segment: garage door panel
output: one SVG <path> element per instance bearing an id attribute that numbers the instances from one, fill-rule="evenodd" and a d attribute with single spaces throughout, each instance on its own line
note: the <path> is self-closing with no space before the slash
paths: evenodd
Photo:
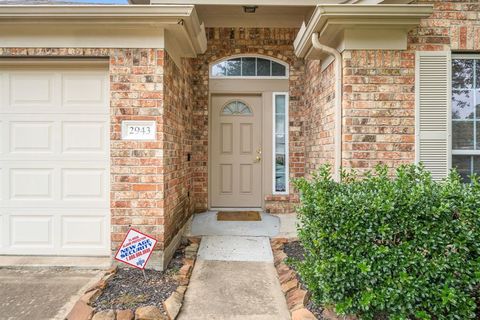
<path id="1" fill-rule="evenodd" d="M 101 111 L 106 109 L 107 103 L 108 81 L 104 72 L 88 73 L 76 71 L 78 72 L 70 72 L 64 73 L 62 79 L 63 96 L 62 107 L 67 108 L 94 109 Z"/>
<path id="2" fill-rule="evenodd" d="M 54 182 L 54 170 L 49 168 L 12 168 L 10 171 L 10 183 L 9 187 L 10 191 L 10 200 L 54 200 L 53 190 Z"/>
<path id="3" fill-rule="evenodd" d="M 54 134 L 54 122 L 39 121 L 23 122 L 12 121 L 10 124 L 10 130 L 9 134 L 10 138 L 10 152 L 15 153 L 54 153 L 54 144 L 53 140 Z"/>
<path id="4" fill-rule="evenodd" d="M 105 231 L 107 222 L 105 215 L 95 215 L 91 216 L 81 215 L 75 216 L 63 216 L 62 219 L 61 226 L 62 234 L 61 249 L 77 248 L 78 249 L 100 249 L 105 248 L 106 244 L 108 241 L 108 236 Z"/>
<path id="5" fill-rule="evenodd" d="M 79 168 L 75 169 L 62 169 L 62 200 L 85 200 L 106 201 L 107 197 L 106 192 L 107 189 L 106 184 L 106 169 Z"/>
<path id="6" fill-rule="evenodd" d="M 54 229 L 54 216 L 46 215 L 41 216 L 37 215 L 11 215 L 9 218 L 10 239 L 9 244 L 10 249 L 25 247 L 34 248 L 54 248 L 54 237 L 53 233 Z"/>
<path id="7" fill-rule="evenodd" d="M 56 100 L 58 97 L 55 92 L 58 87 L 58 73 L 41 71 L 36 72 L 26 71 L 14 71 L 9 74 L 9 105 L 11 108 L 32 107 L 44 107 L 51 108 L 58 104 Z"/>
<path id="8" fill-rule="evenodd" d="M 31 159 L 33 154 L 36 160 L 47 160 L 51 161 L 66 160 L 78 161 L 83 160 L 100 160 L 105 161 L 109 154 L 109 115 L 74 115 L 76 120 L 72 122 L 72 115 L 54 115 L 36 114 L 34 119 L 26 120 L 26 115 L 8 115 L 2 116 L 3 120 L 0 125 L 8 127 L 1 131 L 0 141 L 0 161 L 9 159 L 18 161 Z"/>
<path id="9" fill-rule="evenodd" d="M 109 85 L 108 69 L 97 64 L 82 68 L 51 64 L 47 66 L 42 63 L 28 66 L 0 66 L 0 254 L 43 255 L 110 255 L 110 177 L 109 154 L 110 142 Z"/>
<path id="10" fill-rule="evenodd" d="M 108 130 L 106 121 L 101 122 L 85 121 L 67 121 L 62 124 L 63 135 L 62 146 L 62 150 L 64 154 L 74 153 L 76 154 L 81 153 L 106 155 L 108 138 L 107 135 Z"/>

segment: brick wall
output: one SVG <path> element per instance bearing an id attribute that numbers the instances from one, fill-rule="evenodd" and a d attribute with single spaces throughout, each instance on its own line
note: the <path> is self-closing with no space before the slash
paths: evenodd
<path id="1" fill-rule="evenodd" d="M 164 98 L 163 113 L 164 117 L 162 126 L 163 138 L 163 166 L 165 181 L 165 196 L 163 205 L 165 212 L 165 243 L 167 247 L 193 213 L 194 205 L 192 187 L 193 189 L 193 168 L 188 158 L 192 152 L 193 110 L 192 67 L 190 59 L 183 59 L 180 67 L 176 65 L 167 53 L 164 53 Z"/>
<path id="2" fill-rule="evenodd" d="M 334 133 L 335 127 L 334 123 L 335 113 L 335 86 L 334 63 L 329 64 L 323 71 L 320 61 L 316 60 L 307 61 L 306 68 L 306 80 L 305 95 L 305 122 L 304 131 L 305 135 L 306 161 L 306 174 L 309 176 L 318 169 L 321 164 L 330 163 L 333 167 L 334 159 L 334 148 L 335 138 Z"/>
<path id="3" fill-rule="evenodd" d="M 290 65 L 290 106 L 289 110 L 290 122 L 289 130 L 290 138 L 290 178 L 304 176 L 305 166 L 303 124 L 303 84 L 304 67 L 303 62 L 295 57 L 293 50 L 293 42 L 298 30 L 291 28 L 207 28 L 208 47 L 206 53 L 194 59 L 194 105 L 193 134 L 194 140 L 193 149 L 195 211 L 205 211 L 208 206 L 208 130 L 209 64 L 226 57 L 238 54 L 255 54 L 273 57 L 286 62 Z M 293 212 L 292 203 L 298 201 L 296 194 L 285 196 L 267 196 L 266 201 L 267 210 L 271 212 Z"/>
<path id="4" fill-rule="evenodd" d="M 420 25 L 408 34 L 408 49 L 403 51 L 382 51 L 374 50 L 348 51 L 343 53 L 344 72 L 343 133 L 343 166 L 356 168 L 364 171 L 381 162 L 392 168 L 404 163 L 414 162 L 414 137 L 415 61 L 415 50 L 430 51 L 442 50 L 463 51 L 480 51 L 480 23 L 479 17 L 480 3 L 472 1 L 419 1 L 415 3 L 434 5 L 434 13 L 427 19 L 423 19 Z"/>
<path id="5" fill-rule="evenodd" d="M 400 51 L 368 51 L 358 50 L 343 52 L 344 75 L 343 98 L 343 127 L 342 166 L 349 168 L 354 168 L 364 171 L 372 168 L 379 163 L 384 163 L 391 167 L 395 167 L 403 163 L 410 163 L 414 161 L 414 132 L 415 128 L 414 111 L 414 67 L 412 57 L 413 53 Z"/>
<path id="6" fill-rule="evenodd" d="M 0 57 L 75 57 L 104 58 L 108 61 L 110 77 L 111 151 L 111 230 L 112 250 L 116 249 L 130 226 L 134 227 L 159 239 L 157 249 L 164 249 L 167 240 L 164 236 L 165 211 L 171 216 L 171 212 L 178 212 L 178 202 L 171 193 L 173 176 L 171 167 L 164 171 L 164 161 L 169 165 L 176 165 L 173 155 L 169 153 L 164 157 L 164 141 L 171 141 L 169 133 L 161 134 L 164 130 L 164 64 L 167 59 L 167 71 L 172 67 L 163 50 L 155 49 L 83 49 L 79 48 L 57 49 L 44 49 L 38 48 L 26 49 L 0 48 Z M 121 120 L 156 120 L 158 142 L 121 141 Z M 172 200 L 172 208 L 165 209 L 165 199 Z M 170 122 L 167 118 L 165 128 L 170 130 Z M 168 145 L 169 150 L 176 152 L 176 147 Z M 170 117 L 170 105 L 167 110 L 166 118 Z M 178 228 L 169 226 L 170 231 Z M 166 99 L 170 104 L 170 97 Z M 167 90 L 169 97 L 171 91 Z M 179 220 L 185 221 L 185 217 Z M 168 238 L 172 237 L 168 232 Z"/>

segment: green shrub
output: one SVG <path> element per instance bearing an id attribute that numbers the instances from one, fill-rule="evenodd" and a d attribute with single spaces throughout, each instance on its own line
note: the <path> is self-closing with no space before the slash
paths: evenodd
<path id="1" fill-rule="evenodd" d="M 305 260 L 297 265 L 300 275 L 313 295 L 314 301 L 324 306 L 334 306 L 338 314 L 356 314 L 362 319 L 475 319 L 476 304 L 474 296 L 480 285 L 480 184 L 475 176 L 470 184 L 463 184 L 458 174 L 454 171 L 442 182 L 433 181 L 430 174 L 420 166 L 410 165 L 400 167 L 393 178 L 389 177 L 387 167 L 380 166 L 361 180 L 351 174 L 343 173 L 341 184 L 332 180 L 329 166 L 322 167 L 312 180 L 299 179 L 295 183 L 301 195 L 299 238 L 306 251 Z"/>

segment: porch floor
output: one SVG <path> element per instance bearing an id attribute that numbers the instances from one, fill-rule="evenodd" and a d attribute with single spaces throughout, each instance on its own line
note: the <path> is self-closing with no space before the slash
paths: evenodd
<path id="1" fill-rule="evenodd" d="M 276 237 L 280 232 L 280 224 L 281 226 L 280 217 L 265 213 L 261 213 L 262 221 L 217 221 L 216 215 L 217 211 L 210 211 L 205 213 L 195 214 L 190 228 L 187 232 L 187 236 L 239 236 L 262 237 Z"/>

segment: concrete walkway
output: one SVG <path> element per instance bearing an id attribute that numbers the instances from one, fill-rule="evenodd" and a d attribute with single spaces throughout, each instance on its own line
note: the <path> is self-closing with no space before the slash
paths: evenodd
<path id="1" fill-rule="evenodd" d="M 273 258 L 268 237 L 212 236 L 205 236 L 202 240 L 197 259 L 186 295 L 183 307 L 178 318 L 182 320 L 290 320 L 290 315 L 277 276 L 273 263 Z"/>
<path id="2" fill-rule="evenodd" d="M 54 268 L 19 268 L 15 269 L 5 268 L 0 268 L 0 319 L 31 320 L 63 320 L 75 302 L 79 297 L 80 292 L 98 280 L 101 274 L 99 270 L 62 269 Z"/>

